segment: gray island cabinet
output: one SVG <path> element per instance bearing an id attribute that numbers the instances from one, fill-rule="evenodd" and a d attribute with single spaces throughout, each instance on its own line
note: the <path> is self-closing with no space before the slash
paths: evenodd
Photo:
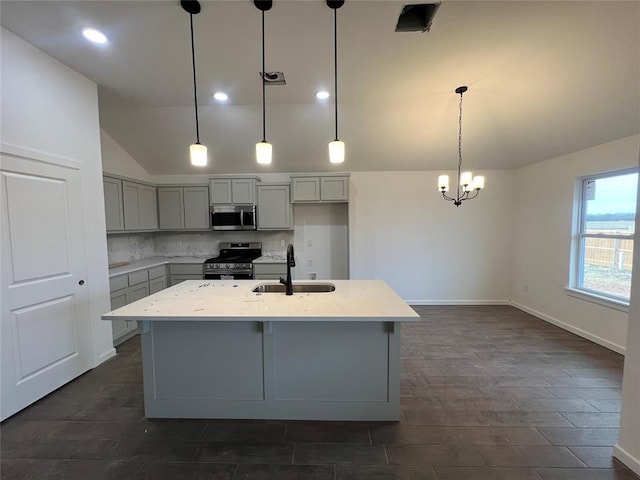
<path id="1" fill-rule="evenodd" d="M 145 416 L 152 418 L 204 418 L 393 421 L 400 419 L 400 326 L 402 322 L 419 320 L 419 316 L 384 282 L 379 280 L 334 280 L 335 291 L 320 293 L 295 293 L 291 297 L 280 293 L 252 293 L 253 288 L 265 282 L 251 280 L 219 281 L 189 280 L 103 315 L 102 320 L 138 321 L 142 337 Z M 323 282 L 293 282 L 309 284 Z"/>

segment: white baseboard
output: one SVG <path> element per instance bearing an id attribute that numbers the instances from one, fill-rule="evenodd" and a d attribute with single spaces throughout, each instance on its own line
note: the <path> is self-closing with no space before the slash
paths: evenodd
<path id="1" fill-rule="evenodd" d="M 624 449 L 617 444 L 613 446 L 613 456 L 619 460 L 624 464 L 631 470 L 636 474 L 640 476 L 640 460 L 632 455 Z"/>
<path id="2" fill-rule="evenodd" d="M 115 356 L 116 354 L 116 349 L 112 347 L 112 348 L 108 350 L 104 353 L 102 354 L 98 357 L 98 361 L 96 365 L 94 365 L 94 368 L 102 363 L 107 360 Z"/>
<path id="3" fill-rule="evenodd" d="M 615 352 L 624 355 L 626 351 L 626 348 L 579 328 L 562 321 L 543 313 L 513 301 L 509 302 L 512 306 L 543 320 L 593 342 L 598 344 Z"/>
<path id="4" fill-rule="evenodd" d="M 478 305 L 511 305 L 511 302 L 508 300 L 403 300 L 410 305 L 427 306 L 431 305 L 435 306 L 440 305 L 447 306 L 445 305 L 450 305 L 454 306 L 459 305 L 467 305 L 471 306 Z"/>

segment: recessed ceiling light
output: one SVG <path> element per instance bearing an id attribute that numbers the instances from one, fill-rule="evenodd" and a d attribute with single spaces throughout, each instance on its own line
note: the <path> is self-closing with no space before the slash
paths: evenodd
<path id="1" fill-rule="evenodd" d="M 100 44 L 104 44 L 108 41 L 106 36 L 100 31 L 93 28 L 85 28 L 82 32 L 83 36 L 90 41 L 94 43 Z"/>
<path id="2" fill-rule="evenodd" d="M 315 95 L 317 99 L 323 100 L 328 99 L 330 95 L 329 92 L 325 91 L 317 91 Z"/>
<path id="3" fill-rule="evenodd" d="M 214 94 L 214 98 L 219 101 L 223 102 L 228 100 L 228 96 L 226 93 L 222 92 L 217 92 Z"/>

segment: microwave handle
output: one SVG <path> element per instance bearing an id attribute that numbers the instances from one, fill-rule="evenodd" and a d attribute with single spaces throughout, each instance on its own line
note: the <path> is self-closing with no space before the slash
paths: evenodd
<path id="1" fill-rule="evenodd" d="M 244 210 L 242 209 L 240 209 L 240 217 L 241 229 L 244 229 Z"/>

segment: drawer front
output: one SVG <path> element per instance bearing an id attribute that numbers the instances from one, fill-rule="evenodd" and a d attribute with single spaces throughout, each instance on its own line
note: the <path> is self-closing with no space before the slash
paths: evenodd
<path id="1" fill-rule="evenodd" d="M 149 280 L 154 279 L 162 277 L 166 275 L 166 265 L 163 265 L 159 266 L 153 267 L 148 270 Z"/>
<path id="2" fill-rule="evenodd" d="M 254 264 L 254 275 L 286 275 L 287 271 L 286 267 L 286 263 L 269 263 L 267 264 Z"/>
<path id="3" fill-rule="evenodd" d="M 129 286 L 132 286 L 140 284 L 148 281 L 148 270 L 144 269 L 146 270 L 143 270 L 131 273 L 128 276 L 128 282 Z"/>
<path id="4" fill-rule="evenodd" d="M 203 270 L 203 266 L 202 262 L 197 264 L 175 264 L 169 265 L 170 272 L 171 274 L 186 275 L 199 275 L 202 277 Z"/>
<path id="5" fill-rule="evenodd" d="M 123 289 L 128 287 L 128 280 L 127 275 L 120 275 L 122 276 L 112 277 L 109 280 L 110 288 L 110 292 L 114 292 L 114 291 Z"/>
<path id="6" fill-rule="evenodd" d="M 170 277 L 170 286 L 172 286 L 187 280 L 202 280 L 202 273 L 198 276 L 191 274 L 172 274 Z"/>

